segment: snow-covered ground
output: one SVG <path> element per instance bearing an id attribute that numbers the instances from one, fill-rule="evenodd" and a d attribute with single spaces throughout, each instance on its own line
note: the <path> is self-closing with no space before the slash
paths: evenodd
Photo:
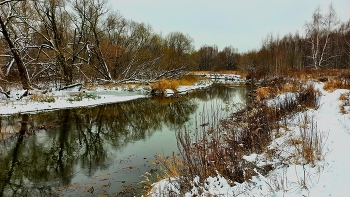
<path id="1" fill-rule="evenodd" d="M 147 97 L 150 87 L 144 86 L 128 85 L 124 87 L 96 87 L 91 90 L 83 89 L 79 91 L 80 87 L 72 88 L 68 90 L 58 90 L 52 89 L 44 94 L 41 92 L 34 90 L 30 91 L 30 95 L 19 99 L 24 92 L 23 90 L 12 89 L 9 94 L 10 98 L 6 98 L 4 94 L 0 94 L 0 115 L 7 115 L 19 113 L 34 113 L 42 111 L 51 110 L 89 106 L 130 101 L 135 99 Z M 181 86 L 175 91 L 179 94 L 184 94 L 191 91 L 208 87 L 214 83 L 211 81 L 202 81 L 192 86 Z M 165 96 L 172 96 L 175 92 L 168 88 L 165 92 Z M 54 98 L 54 102 L 49 100 Z"/>
<path id="2" fill-rule="evenodd" d="M 342 102 L 338 99 L 342 93 L 348 93 L 350 90 L 337 90 L 331 93 L 323 90 L 323 84 L 314 84 L 322 92 L 321 102 L 321 106 L 318 110 L 310 109 L 296 114 L 288 120 L 288 129 L 281 129 L 279 134 L 268 147 L 268 150 L 273 150 L 273 154 L 267 157 L 267 153 L 246 155 L 244 159 L 259 166 L 270 164 L 275 168 L 264 176 L 256 170 L 257 175 L 253 176 L 251 180 L 243 183 L 237 183 L 231 187 L 227 180 L 219 174 L 215 177 L 210 177 L 198 184 L 198 179 L 193 180 L 193 185 L 198 185 L 184 196 L 198 196 L 200 190 L 204 192 L 200 196 L 291 196 L 336 196 L 341 197 L 346 196 L 350 196 L 350 187 L 347 185 L 350 180 L 350 159 L 347 155 L 350 149 L 350 114 L 340 114 L 340 106 Z M 318 136 L 322 136 L 322 153 L 319 161 L 312 164 L 304 162 L 302 158 L 296 154 L 297 150 L 291 145 L 290 140 L 300 138 L 300 126 L 306 126 L 310 129 L 310 121 L 302 122 L 307 116 L 315 121 L 314 131 L 318 131 Z M 153 188 L 149 194 L 153 197 L 165 197 L 178 192 L 179 184 L 176 178 L 165 179 L 153 184 Z"/>
<path id="3" fill-rule="evenodd" d="M 40 111 L 61 109 L 68 108 L 74 108 L 78 107 L 91 106 L 104 104 L 111 103 L 123 102 L 140 98 L 146 97 L 147 95 L 141 92 L 135 93 L 131 93 L 125 92 L 118 90 L 111 91 L 105 90 L 101 90 L 87 91 L 83 93 L 76 90 L 72 90 L 68 91 L 53 91 L 42 95 L 39 93 L 32 93 L 35 94 L 40 94 L 36 100 L 32 94 L 21 99 L 17 99 L 15 95 L 20 95 L 23 93 L 20 91 L 11 91 L 14 92 L 10 99 L 3 99 L 0 103 L 0 115 L 8 115 L 18 113 L 35 113 Z M 50 98 L 54 99 L 54 102 L 49 102 Z M 81 99 L 73 99 L 79 97 L 80 95 Z M 91 95 L 89 96 L 85 96 L 84 95 Z"/>

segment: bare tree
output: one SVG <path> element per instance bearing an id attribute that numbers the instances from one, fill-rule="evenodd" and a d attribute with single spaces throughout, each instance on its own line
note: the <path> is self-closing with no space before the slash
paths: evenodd
<path id="1" fill-rule="evenodd" d="M 235 70 L 238 62 L 239 53 L 238 55 L 238 49 L 234 48 L 231 46 L 227 46 L 221 51 L 217 54 L 218 61 L 217 64 L 218 65 L 214 68 L 221 70 Z"/>
<path id="2" fill-rule="evenodd" d="M 330 58 L 334 58 L 327 51 L 329 44 L 331 38 L 330 35 L 333 29 L 338 25 L 338 21 L 337 16 L 332 4 L 330 4 L 328 12 L 324 16 L 321 12 L 320 6 L 314 11 L 311 22 L 305 24 L 306 31 L 306 35 L 311 48 L 310 51 L 310 55 L 306 56 L 311 60 L 311 65 L 315 68 L 319 68 L 327 65 L 324 63 Z"/>
<path id="3" fill-rule="evenodd" d="M 64 85 L 68 85 L 72 84 L 73 78 L 72 72 L 72 68 L 68 61 L 69 52 L 68 43 L 71 38 L 72 33 L 71 31 L 69 15 L 65 9 L 66 4 L 64 0 L 51 0 L 45 1 L 33 0 L 31 5 L 35 12 L 35 16 L 22 19 L 33 31 L 37 39 L 36 47 L 39 49 L 39 53 L 45 54 L 46 59 L 46 63 L 40 61 L 40 64 L 44 64 L 48 65 L 45 69 L 50 69 L 54 71 L 55 77 L 56 80 L 64 82 Z"/>
<path id="4" fill-rule="evenodd" d="M 21 0 L 8 0 L 0 2 L 0 8 L 2 13 L 0 16 L 0 30 L 11 52 L 13 58 L 9 64 L 9 69 L 13 65 L 11 64 L 16 63 L 21 81 L 23 89 L 32 89 L 29 80 L 27 71 L 20 54 L 20 49 L 16 45 L 16 41 L 20 39 L 18 39 L 19 32 L 15 31 L 18 29 L 15 27 L 21 23 L 18 20 L 18 11 L 20 4 Z"/>
<path id="5" fill-rule="evenodd" d="M 107 0 L 74 0 L 72 4 L 73 9 L 75 14 L 74 21 L 75 25 L 79 32 L 81 37 L 87 42 L 87 47 L 89 55 L 89 59 L 88 63 L 93 66 L 94 66 L 96 70 L 102 75 L 104 80 L 112 81 L 112 76 L 109 67 L 106 62 L 106 58 L 103 53 L 101 49 L 101 40 L 106 35 L 104 31 L 103 25 L 104 21 L 108 23 L 108 17 L 105 21 L 103 17 L 108 13 Z M 97 60 L 95 64 L 91 61 L 93 55 Z"/>
<path id="6" fill-rule="evenodd" d="M 210 46 L 204 45 L 206 46 L 202 46 L 199 50 L 199 64 L 198 69 L 201 70 L 212 70 L 214 65 L 216 64 L 218 52 L 218 48 L 216 45 L 212 46 Z"/>

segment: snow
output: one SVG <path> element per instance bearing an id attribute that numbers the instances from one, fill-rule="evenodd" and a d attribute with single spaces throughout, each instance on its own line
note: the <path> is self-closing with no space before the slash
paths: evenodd
<path id="1" fill-rule="evenodd" d="M 35 90 L 31 92 L 32 95 L 27 96 L 20 99 L 18 98 L 25 92 L 22 90 L 11 90 L 11 99 L 6 99 L 0 100 L 0 115 L 9 115 L 19 113 L 36 113 L 42 111 L 62 109 L 69 108 L 75 108 L 89 106 L 93 106 L 105 104 L 112 103 L 124 102 L 136 99 L 147 97 L 146 93 L 142 92 L 135 92 L 131 93 L 120 89 L 109 90 L 107 89 L 97 88 L 92 91 L 79 91 L 75 88 L 71 88 L 73 89 L 63 91 L 53 90 L 43 95 L 36 91 Z M 33 95 L 40 95 L 44 98 L 52 97 L 56 101 L 52 102 L 39 101 L 33 100 Z M 69 100 L 75 95 L 79 95 L 86 94 L 95 95 L 95 98 L 88 98 L 82 97 L 82 99 L 75 101 Z"/>
<path id="2" fill-rule="evenodd" d="M 141 98 L 144 98 L 148 96 L 149 87 L 130 85 L 120 86 L 111 88 L 109 87 L 97 86 L 92 89 L 94 90 L 81 90 L 80 86 L 75 87 L 60 91 L 52 88 L 49 92 L 41 96 L 46 97 L 53 97 L 56 102 L 41 102 L 32 100 L 34 94 L 42 94 L 35 90 L 30 92 L 31 95 L 20 98 L 24 93 L 24 90 L 20 90 L 13 88 L 10 92 L 10 99 L 7 99 L 4 95 L 0 93 L 0 115 L 9 115 L 19 113 L 36 113 L 42 111 L 70 108 L 75 108 L 89 106 L 93 106 L 112 103 L 124 102 Z M 179 86 L 176 91 L 169 89 L 164 90 L 166 96 L 171 96 L 175 94 L 175 92 L 179 94 L 184 94 L 197 89 L 207 88 L 214 83 L 211 81 L 202 81 L 192 86 Z M 79 101 L 73 101 L 69 100 L 73 95 L 84 94 L 84 93 L 96 95 L 96 98 L 83 98 Z"/>
<path id="3" fill-rule="evenodd" d="M 262 175 L 255 169 L 256 175 L 250 180 L 243 183 L 235 183 L 233 187 L 227 180 L 219 174 L 215 177 L 210 177 L 200 182 L 196 177 L 192 182 L 192 190 L 184 195 L 187 196 L 273 196 L 292 196 L 349 196 L 350 166 L 350 158 L 348 155 L 350 148 L 350 114 L 341 114 L 339 107 L 342 101 L 339 100 L 339 95 L 350 91 L 348 90 L 340 89 L 333 92 L 328 92 L 322 89 L 323 83 L 319 83 L 314 85 L 322 92 L 321 103 L 321 107 L 315 110 L 311 109 L 294 115 L 289 121 L 288 129 L 281 129 L 279 134 L 266 149 L 275 151 L 277 156 L 266 158 L 266 153 L 258 154 L 254 153 L 243 157 L 248 162 L 254 163 L 259 167 L 270 163 L 275 168 L 266 175 Z M 300 133 L 300 127 L 301 119 L 306 114 L 315 120 L 315 127 L 323 137 L 323 150 L 321 159 L 312 164 L 306 162 L 302 159 L 295 156 L 295 148 L 286 141 L 297 137 Z M 148 194 L 153 197 L 162 196 L 170 196 L 167 194 L 179 194 L 178 189 L 179 185 L 177 177 L 169 179 L 165 179 L 153 184 L 153 188 Z M 283 99 L 283 94 L 279 99 Z"/>
<path id="4" fill-rule="evenodd" d="M 5 105 L 0 106 L 0 115 L 8 115 L 17 113 L 30 112 L 37 112 L 47 110 L 52 110 L 68 108 L 74 108 L 88 106 L 92 106 L 111 103 L 123 102 L 136 99 L 145 97 L 145 95 L 137 95 L 135 96 L 105 96 L 102 98 L 96 100 L 88 99 L 84 99 L 81 101 L 75 101 L 71 102 L 67 101 L 64 97 L 56 99 L 57 100 L 53 103 L 41 102 L 20 101 L 13 103 Z"/>

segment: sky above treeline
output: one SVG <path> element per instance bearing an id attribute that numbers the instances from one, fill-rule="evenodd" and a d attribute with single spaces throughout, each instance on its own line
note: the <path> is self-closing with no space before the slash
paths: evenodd
<path id="1" fill-rule="evenodd" d="M 304 25 L 307 21 L 311 21 L 314 10 L 319 6 L 323 12 L 327 12 L 329 6 L 332 2 L 335 10 L 340 21 L 344 22 L 350 19 L 350 0 L 295 0 L 291 1 L 283 0 L 249 0 L 245 1 L 231 0 L 129 0 L 109 0 L 112 10 L 117 11 L 126 19 L 131 19 L 137 22 L 142 22 L 150 25 L 156 33 L 160 33 L 164 36 L 171 32 L 179 31 L 190 36 L 194 41 L 195 48 L 198 49 L 202 46 L 207 45 L 217 45 L 220 50 L 225 47 L 230 45 L 238 49 L 239 52 L 246 52 L 253 49 L 259 49 L 264 38 L 269 34 L 281 37 L 289 33 L 295 34 L 298 31 L 302 36 L 304 33 Z"/>

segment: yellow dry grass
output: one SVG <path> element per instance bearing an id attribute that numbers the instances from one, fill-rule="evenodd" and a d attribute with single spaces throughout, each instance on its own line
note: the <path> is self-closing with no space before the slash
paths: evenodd
<path id="1" fill-rule="evenodd" d="M 333 92 L 334 90 L 342 88 L 342 82 L 339 80 L 333 79 L 335 80 L 331 80 L 325 83 L 323 87 L 323 89 L 328 91 L 329 92 Z"/>
<path id="2" fill-rule="evenodd" d="M 273 89 L 268 87 L 261 87 L 256 90 L 257 92 L 257 99 L 262 100 L 270 98 L 274 95 Z"/>
<path id="3" fill-rule="evenodd" d="M 164 91 L 164 90 L 169 89 L 175 90 L 179 87 L 180 83 L 179 80 L 167 79 L 163 79 L 161 80 L 150 84 L 150 85 L 153 90 Z"/>
<path id="4" fill-rule="evenodd" d="M 342 104 L 339 105 L 339 110 L 341 114 L 347 114 L 346 109 L 345 111 L 345 106 Z"/>
<path id="5" fill-rule="evenodd" d="M 340 113 L 344 114 L 348 114 L 348 110 L 346 110 L 345 106 L 349 105 L 349 100 L 350 94 L 349 92 L 347 93 L 340 94 L 339 99 L 339 100 L 343 102 L 339 105 L 339 109 Z"/>
<path id="6" fill-rule="evenodd" d="M 45 95 L 36 93 L 34 95 L 33 93 L 30 97 L 30 100 L 36 102 L 55 102 L 55 100 L 54 96 L 49 95 Z"/>
<path id="7" fill-rule="evenodd" d="M 163 165 L 160 167 L 162 173 L 157 175 L 159 181 L 165 178 L 180 177 L 181 175 L 181 171 L 185 168 L 184 163 L 179 160 L 178 157 L 173 154 L 173 155 L 166 157 L 161 156 L 163 155 L 157 154 L 158 162 Z M 156 164 L 158 163 L 153 163 Z"/>
<path id="8" fill-rule="evenodd" d="M 150 84 L 151 88 L 155 90 L 162 91 L 166 90 L 164 89 L 169 89 L 176 90 L 180 85 L 185 86 L 191 86 L 196 84 L 200 79 L 200 77 L 199 76 L 191 75 L 186 75 L 179 79 L 163 79 Z"/>
<path id="9" fill-rule="evenodd" d="M 144 185 L 144 189 L 143 196 L 148 197 L 149 193 L 152 189 L 152 183 L 169 178 L 179 177 L 182 176 L 181 171 L 185 168 L 184 163 L 180 161 L 178 157 L 173 153 L 171 156 L 165 157 L 159 153 L 156 155 L 157 159 L 157 160 L 152 162 L 153 165 L 159 166 L 160 170 L 156 177 L 156 181 L 149 179 L 151 177 L 150 174 L 142 176 L 146 179 L 142 182 L 146 185 Z"/>
<path id="10" fill-rule="evenodd" d="M 192 86 L 200 80 L 200 77 L 195 75 L 186 75 L 179 79 L 179 85 L 188 86 Z"/>
<path id="11" fill-rule="evenodd" d="M 339 100 L 343 101 L 347 101 L 349 97 L 349 93 L 342 93 L 341 95 L 340 93 Z"/>

